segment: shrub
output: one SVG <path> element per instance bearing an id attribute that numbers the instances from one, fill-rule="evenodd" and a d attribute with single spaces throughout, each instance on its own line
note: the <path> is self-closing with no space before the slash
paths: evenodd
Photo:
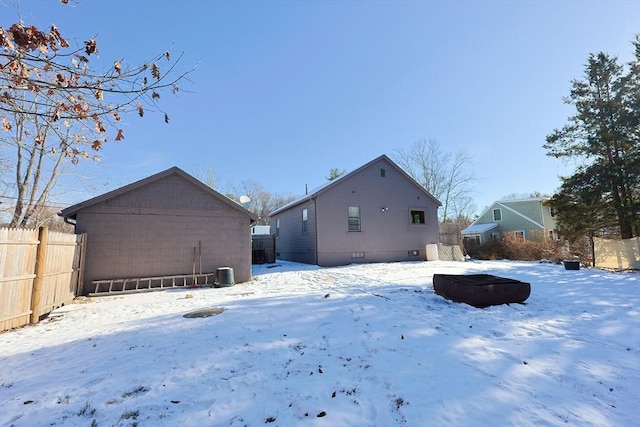
<path id="1" fill-rule="evenodd" d="M 548 260 L 552 262 L 560 263 L 563 259 L 579 257 L 585 263 L 581 252 L 574 252 L 570 250 L 566 242 L 557 240 L 555 241 L 546 241 L 526 240 L 511 233 L 509 233 L 501 240 L 490 241 L 479 245 L 472 242 L 468 242 L 465 247 L 468 255 L 473 258 L 485 260 L 507 259 L 514 260 L 524 260 L 528 261 L 539 260 Z"/>

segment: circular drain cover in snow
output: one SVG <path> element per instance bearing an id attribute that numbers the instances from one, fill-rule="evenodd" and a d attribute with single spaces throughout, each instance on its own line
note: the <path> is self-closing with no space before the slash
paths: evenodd
<path id="1" fill-rule="evenodd" d="M 223 312 L 224 310 L 223 308 L 213 307 L 214 308 L 209 308 L 197 310 L 186 314 L 182 317 L 189 318 L 200 318 L 214 316 L 219 314 Z"/>

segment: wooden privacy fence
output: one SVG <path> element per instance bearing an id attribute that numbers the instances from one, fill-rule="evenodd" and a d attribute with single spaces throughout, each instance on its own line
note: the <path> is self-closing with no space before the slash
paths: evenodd
<path id="1" fill-rule="evenodd" d="M 275 263 L 276 259 L 276 242 L 275 235 L 252 235 L 252 264 L 256 264 Z"/>
<path id="2" fill-rule="evenodd" d="M 80 235 L 48 231 L 45 226 L 38 229 L 26 229 L 0 228 L 0 331 L 38 322 L 42 316 L 63 305 L 72 301 L 78 293 L 82 280 L 86 234 Z"/>
<path id="3" fill-rule="evenodd" d="M 595 267 L 606 268 L 620 270 L 631 269 L 640 270 L 640 237 L 622 240 L 618 239 L 607 239 L 594 237 Z"/>

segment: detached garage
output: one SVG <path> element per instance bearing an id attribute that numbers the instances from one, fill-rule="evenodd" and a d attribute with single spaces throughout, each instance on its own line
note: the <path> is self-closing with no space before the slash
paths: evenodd
<path id="1" fill-rule="evenodd" d="M 87 233 L 83 294 L 87 295 L 95 290 L 94 281 L 116 279 L 187 275 L 194 273 L 216 272 L 219 268 L 230 267 L 234 273 L 235 282 L 244 282 L 251 278 L 252 249 L 251 244 L 251 226 L 256 223 L 257 217 L 242 206 L 214 190 L 177 167 L 173 167 L 157 174 L 65 209 L 61 213 L 65 220 L 74 225 L 76 233 Z"/>

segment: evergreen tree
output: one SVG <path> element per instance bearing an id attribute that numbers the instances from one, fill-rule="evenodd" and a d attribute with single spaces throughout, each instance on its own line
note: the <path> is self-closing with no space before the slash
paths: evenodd
<path id="1" fill-rule="evenodd" d="M 547 136 L 545 147 L 549 156 L 578 159 L 581 164 L 572 176 L 562 178 L 562 184 L 558 193 L 552 197 L 550 204 L 557 211 L 560 227 L 567 233 L 575 235 L 589 231 L 616 228 L 623 239 L 639 235 L 640 225 L 640 36 L 636 36 L 634 43 L 635 49 L 635 59 L 630 63 L 626 72 L 623 66 L 619 65 L 617 59 L 604 53 L 591 54 L 585 67 L 584 80 L 573 80 L 571 92 L 564 102 L 575 106 L 576 114 L 570 117 L 566 125 Z"/>

